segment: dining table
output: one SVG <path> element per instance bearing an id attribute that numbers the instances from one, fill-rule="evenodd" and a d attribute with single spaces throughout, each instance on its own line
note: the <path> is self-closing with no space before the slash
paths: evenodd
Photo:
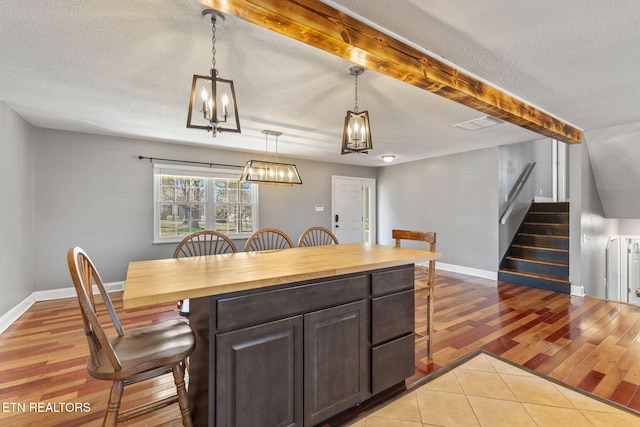
<path id="1" fill-rule="evenodd" d="M 368 243 L 350 243 L 332 245 L 131 262 L 128 267 L 123 298 L 123 307 L 128 308 L 190 300 L 190 316 L 188 320 L 196 336 L 196 349 L 189 361 L 189 393 L 194 426 L 238 425 L 282 425 L 313 426 L 414 375 L 414 264 L 441 258 L 440 253 Z"/>

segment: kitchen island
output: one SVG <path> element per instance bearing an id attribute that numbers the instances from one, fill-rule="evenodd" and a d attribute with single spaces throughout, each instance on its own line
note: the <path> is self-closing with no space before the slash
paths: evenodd
<path id="1" fill-rule="evenodd" d="M 190 298 L 190 323 L 196 334 L 196 350 L 190 359 L 189 392 L 195 426 L 272 426 L 280 425 L 313 426 L 412 376 L 414 368 L 414 330 L 413 263 L 440 258 L 438 253 L 368 244 L 342 244 L 337 245 L 164 260 L 133 262 L 129 265 L 123 301 L 126 308 Z"/>

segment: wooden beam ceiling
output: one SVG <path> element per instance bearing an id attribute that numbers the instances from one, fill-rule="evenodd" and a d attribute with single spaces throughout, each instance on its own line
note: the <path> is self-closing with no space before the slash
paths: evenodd
<path id="1" fill-rule="evenodd" d="M 202 3 L 222 12 L 234 15 L 242 19 L 325 51 L 464 105 L 491 116 L 530 130 L 544 136 L 572 144 L 582 142 L 582 130 L 578 129 L 426 53 L 408 45 L 317 0 L 203 0 Z"/>

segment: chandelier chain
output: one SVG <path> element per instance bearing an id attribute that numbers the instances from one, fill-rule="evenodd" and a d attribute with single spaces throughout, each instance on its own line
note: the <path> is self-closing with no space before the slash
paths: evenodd
<path id="1" fill-rule="evenodd" d="M 211 51 L 212 55 L 212 76 L 213 78 L 217 77 L 216 60 L 216 45 L 215 47 L 216 39 L 216 19 L 213 15 L 212 18 L 212 47 Z"/>
<path id="2" fill-rule="evenodd" d="M 355 105 L 354 112 L 358 114 L 358 75 L 356 72 L 355 77 Z"/>

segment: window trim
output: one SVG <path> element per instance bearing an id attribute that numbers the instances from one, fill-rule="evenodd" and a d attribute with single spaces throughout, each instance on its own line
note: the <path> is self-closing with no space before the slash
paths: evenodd
<path id="1" fill-rule="evenodd" d="M 215 230 L 215 186 L 212 181 L 217 178 L 226 179 L 240 179 L 241 173 L 232 169 L 209 167 L 188 166 L 153 163 L 153 244 L 176 243 L 180 242 L 185 236 L 169 237 L 160 237 L 160 230 L 159 223 L 161 201 L 159 195 L 161 175 L 180 176 L 201 177 L 205 179 L 205 189 L 206 193 L 205 212 L 213 212 L 213 215 L 205 215 L 205 229 L 210 229 Z M 246 239 L 255 231 L 259 228 L 259 201 L 258 192 L 259 186 L 256 184 L 250 184 L 252 189 L 251 193 L 252 197 L 253 213 L 252 232 L 233 234 L 226 235 L 233 240 L 242 240 Z"/>

